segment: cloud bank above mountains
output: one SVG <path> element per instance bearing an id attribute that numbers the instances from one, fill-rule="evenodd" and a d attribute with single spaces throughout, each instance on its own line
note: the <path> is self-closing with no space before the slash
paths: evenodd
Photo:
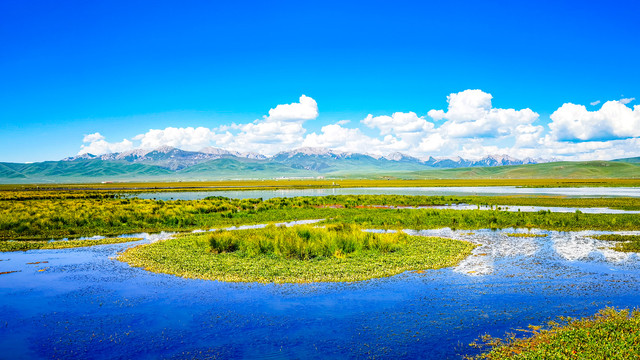
<path id="1" fill-rule="evenodd" d="M 556 158 L 564 160 L 590 160 L 640 156 L 640 105 L 628 106 L 635 98 L 606 101 L 598 110 L 590 111 L 583 105 L 566 103 L 551 114 L 549 124 L 544 124 L 539 114 L 530 109 L 505 109 L 493 107 L 491 94 L 478 90 L 466 90 L 447 96 L 447 110 L 431 109 L 422 117 L 416 112 L 396 112 L 389 115 L 368 116 L 356 123 L 350 120 L 343 120 L 323 126 L 319 132 L 308 132 L 304 125 L 317 120 L 320 114 L 317 102 L 311 97 L 302 95 L 298 102 L 278 105 L 261 118 L 249 123 L 221 125 L 215 128 L 199 127 L 170 127 L 150 130 L 119 142 L 109 142 L 98 132 L 84 136 L 79 154 L 90 153 L 96 155 L 139 148 L 150 149 L 165 145 L 187 150 L 199 150 L 209 145 L 239 152 L 254 152 L 268 155 L 300 147 L 325 147 L 334 150 L 384 155 L 394 152 L 400 152 L 419 158 L 425 158 L 429 156 L 479 158 L 493 154 L 506 154 L 520 158 Z M 365 133 L 364 127 L 371 129 Z"/>

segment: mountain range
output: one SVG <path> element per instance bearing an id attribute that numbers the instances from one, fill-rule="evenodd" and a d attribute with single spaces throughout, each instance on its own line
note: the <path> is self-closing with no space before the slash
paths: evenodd
<path id="1" fill-rule="evenodd" d="M 179 170 L 212 160 L 226 158 L 239 160 L 244 159 L 257 160 L 272 163 L 280 162 L 292 166 L 293 168 L 320 171 L 331 169 L 336 162 L 349 162 L 383 166 L 395 163 L 410 164 L 435 168 L 449 168 L 487 166 L 520 165 L 549 162 L 545 160 L 528 158 L 523 160 L 516 159 L 507 155 L 489 156 L 479 160 L 466 160 L 460 157 L 452 158 L 439 158 L 429 157 L 424 160 L 397 152 L 382 156 L 360 153 L 344 152 L 322 148 L 307 147 L 281 152 L 269 157 L 256 153 L 242 153 L 213 147 L 209 147 L 196 151 L 187 151 L 168 146 L 163 146 L 152 150 L 137 149 L 124 152 L 95 155 L 87 153 L 80 155 L 63 159 L 62 161 L 96 160 L 109 161 L 125 161 L 131 163 L 140 163 L 159 166 L 171 170 Z"/>
<path id="2" fill-rule="evenodd" d="M 448 177 L 447 173 L 468 174 L 462 168 L 497 168 L 479 173 L 497 172 L 498 168 L 547 163 L 551 161 L 539 159 L 516 159 L 506 155 L 490 156 L 477 160 L 459 158 L 439 158 L 429 157 L 421 159 L 397 152 L 383 156 L 339 151 L 322 148 L 302 148 L 278 153 L 270 157 L 255 153 L 241 153 L 213 147 L 204 148 L 199 151 L 188 151 L 166 146 L 154 149 L 148 150 L 138 149 L 124 152 L 99 155 L 84 154 L 55 161 L 24 164 L 18 163 L 0 163 L 0 183 L 91 182 L 102 181 L 191 180 L 244 179 L 300 178 L 323 177 L 351 177 L 372 178 L 388 176 L 405 177 L 430 177 L 434 175 Z"/>

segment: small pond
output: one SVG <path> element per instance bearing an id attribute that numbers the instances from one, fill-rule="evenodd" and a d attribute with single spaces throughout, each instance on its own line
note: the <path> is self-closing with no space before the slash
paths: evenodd
<path id="1" fill-rule="evenodd" d="M 185 359 L 244 358 L 455 358 L 476 351 L 467 345 L 484 333 L 499 336 L 531 324 L 541 324 L 560 316 L 587 316 L 606 306 L 640 307 L 640 259 L 638 255 L 612 251 L 608 243 L 592 239 L 589 235 L 603 232 L 562 232 L 531 230 L 548 237 L 525 238 L 509 237 L 505 233 L 524 230 L 501 230 L 458 231 L 440 229 L 407 232 L 464 239 L 480 244 L 469 257 L 456 267 L 432 271 L 404 273 L 397 276 L 354 283 L 274 284 L 234 283 L 184 279 L 131 267 L 114 259 L 117 253 L 140 242 L 71 249 L 0 253 L 0 272 L 18 271 L 0 275 L 0 358 Z M 147 242 L 165 238 L 170 234 L 142 235 Z M 632 235 L 640 232 L 617 232 Z"/>

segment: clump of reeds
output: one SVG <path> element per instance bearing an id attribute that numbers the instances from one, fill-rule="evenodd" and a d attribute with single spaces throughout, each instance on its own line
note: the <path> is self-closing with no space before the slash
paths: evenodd
<path id="1" fill-rule="evenodd" d="M 369 251 L 377 253 L 388 253 L 400 250 L 406 239 L 407 235 L 401 232 L 385 234 L 366 232 L 354 225 L 346 224 L 338 224 L 320 228 L 310 226 L 286 227 L 277 227 L 272 225 L 260 230 L 218 231 L 209 235 L 208 239 L 211 253 L 222 253 L 237 252 L 240 256 L 253 257 L 265 255 L 291 259 L 308 260 L 318 258 L 343 258 L 355 253 Z"/>

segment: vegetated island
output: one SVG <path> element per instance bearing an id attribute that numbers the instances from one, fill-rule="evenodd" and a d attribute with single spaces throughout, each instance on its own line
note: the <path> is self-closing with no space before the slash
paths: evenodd
<path id="1" fill-rule="evenodd" d="M 436 269 L 455 265 L 470 254 L 475 245 L 469 242 L 444 238 L 411 236 L 402 232 L 384 233 L 365 232 L 361 227 L 347 224 L 337 224 L 319 228 L 310 226 L 280 227 L 271 226 L 261 229 L 222 231 L 205 234 L 194 234 L 130 248 L 119 255 L 118 259 L 136 267 L 141 267 L 149 271 L 176 275 L 181 277 L 235 282 L 286 283 L 333 282 L 350 282 L 392 276 L 406 271 Z"/>
<path id="2" fill-rule="evenodd" d="M 588 359 L 592 360 L 629 359 L 636 359 L 640 357 L 640 310 L 617 310 L 613 308 L 605 308 L 593 316 L 581 319 L 561 318 L 559 322 L 551 322 L 549 329 L 541 330 L 540 326 L 530 326 L 530 331 L 534 334 L 527 338 L 518 338 L 512 334 L 506 339 L 494 338 L 490 336 L 485 336 L 481 339 L 482 343 L 475 343 L 471 346 L 484 347 L 492 347 L 489 351 L 474 358 L 477 359 L 524 359 Z"/>

